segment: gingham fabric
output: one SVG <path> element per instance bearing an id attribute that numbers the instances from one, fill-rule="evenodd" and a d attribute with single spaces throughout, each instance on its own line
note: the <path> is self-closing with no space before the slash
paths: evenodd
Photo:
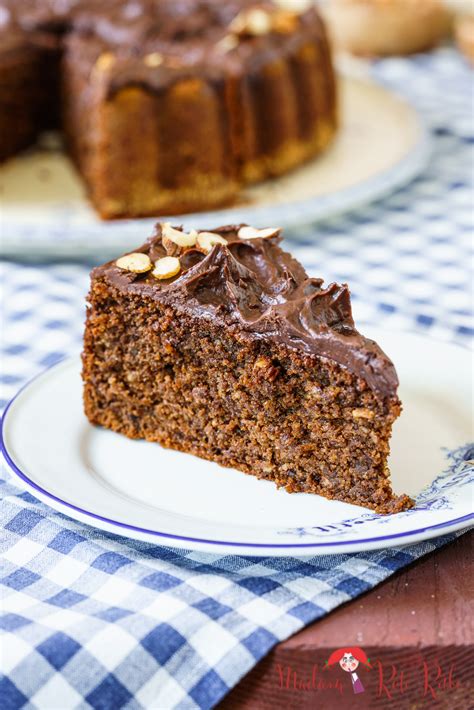
<path id="1" fill-rule="evenodd" d="M 25 707 L 46 710 L 144 708 L 212 708 L 278 642 L 329 611 L 369 589 L 399 569 L 452 539 L 452 535 L 413 546 L 377 552 L 298 559 L 251 558 L 239 556 L 213 556 L 132 542 L 71 521 L 21 491 L 4 466 L 0 520 L 2 561 L 0 627 L 2 634 L 0 696 L 1 710 Z M 290 235 L 292 250 L 312 274 L 351 283 L 357 319 L 420 331 L 444 339 L 466 342 L 473 336 L 471 279 L 472 193 L 473 170 L 472 74 L 452 50 L 408 60 L 396 59 L 378 63 L 373 70 L 377 77 L 409 96 L 431 126 L 434 143 L 433 161 L 426 173 L 409 186 L 381 202 L 325 224 L 302 227 Z M 90 265 L 62 264 L 37 266 L 3 262 L 1 269 L 4 295 L 0 382 L 2 407 L 26 380 L 62 357 L 79 349 Z"/>

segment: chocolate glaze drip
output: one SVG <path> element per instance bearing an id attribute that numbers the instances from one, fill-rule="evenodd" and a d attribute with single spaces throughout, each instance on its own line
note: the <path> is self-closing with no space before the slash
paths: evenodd
<path id="1" fill-rule="evenodd" d="M 364 337 L 356 330 L 352 316 L 349 290 L 347 286 L 333 283 L 326 287 L 321 279 L 309 278 L 301 264 L 278 246 L 281 237 L 262 238 L 243 240 L 237 237 L 240 225 L 219 228 L 212 231 L 226 237 L 228 245 L 216 245 L 209 254 L 204 254 L 193 248 L 185 252 L 180 258 L 182 270 L 177 276 L 165 281 L 158 281 L 149 273 L 139 275 L 124 271 L 111 262 L 94 270 L 93 277 L 104 277 L 119 290 L 150 297 L 165 305 L 171 305 L 183 312 L 208 318 L 224 326 L 236 325 L 256 338 L 269 339 L 306 354 L 322 356 L 335 361 L 366 381 L 372 390 L 380 397 L 396 397 L 398 378 L 393 364 L 375 342 Z M 161 227 L 157 226 L 155 235 L 138 250 L 149 255 L 154 262 L 167 254 L 161 242 Z"/>
<path id="2" fill-rule="evenodd" d="M 321 21 L 316 11 L 312 8 L 298 15 L 298 31 L 286 33 L 270 32 L 261 36 L 242 36 L 234 48 L 224 52 L 219 49 L 219 42 L 229 35 L 231 21 L 245 8 L 258 7 L 273 10 L 277 7 L 272 0 L 0 0 L 0 8 L 9 14 L 0 33 L 6 36 L 15 26 L 26 31 L 49 31 L 60 37 L 65 33 L 67 42 L 80 45 L 80 62 L 85 74 L 89 72 L 102 53 L 109 52 L 114 55 L 114 70 L 105 79 L 109 97 L 129 85 L 140 86 L 158 92 L 187 77 L 206 77 L 217 84 L 224 76 L 257 70 L 269 62 L 294 53 L 296 48 L 306 42 L 319 40 L 323 33 Z M 143 59 L 152 53 L 159 53 L 164 59 L 160 66 L 149 66 Z"/>

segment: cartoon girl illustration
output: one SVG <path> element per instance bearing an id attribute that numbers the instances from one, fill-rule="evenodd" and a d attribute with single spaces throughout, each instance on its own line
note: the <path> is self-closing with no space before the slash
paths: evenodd
<path id="1" fill-rule="evenodd" d="M 349 647 L 339 649 L 333 652 L 326 663 L 326 668 L 338 663 L 343 670 L 351 674 L 352 687 L 355 694 L 361 693 L 365 691 L 363 684 L 356 672 L 361 662 L 367 669 L 371 669 L 370 661 L 363 650 L 358 647 Z"/>

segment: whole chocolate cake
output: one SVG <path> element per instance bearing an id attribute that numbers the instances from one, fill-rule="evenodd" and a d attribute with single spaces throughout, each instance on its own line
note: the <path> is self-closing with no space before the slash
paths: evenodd
<path id="1" fill-rule="evenodd" d="M 272 481 L 290 491 L 304 491 L 372 508 L 382 513 L 400 511 L 413 505 L 407 495 L 393 496 L 387 465 L 392 424 L 402 409 L 397 394 L 398 379 L 393 365 L 377 344 L 358 333 L 353 323 L 348 286 L 334 283 L 326 287 L 321 279 L 309 278 L 300 264 L 279 247 L 280 229 L 257 230 L 246 226 L 227 226 L 208 232 L 184 232 L 165 223 L 157 226 L 154 236 L 135 252 L 93 270 L 83 354 L 84 410 L 90 421 L 134 438 L 144 438 Z"/>
<path id="2" fill-rule="evenodd" d="M 0 0 L 0 160 L 33 143 L 40 129 L 53 125 L 62 127 L 70 153 L 82 175 L 94 205 L 104 218 L 176 213 L 214 207 L 235 199 L 243 185 L 283 173 L 322 151 L 332 139 L 337 125 L 334 74 L 324 26 L 311 2 L 299 0 Z"/>

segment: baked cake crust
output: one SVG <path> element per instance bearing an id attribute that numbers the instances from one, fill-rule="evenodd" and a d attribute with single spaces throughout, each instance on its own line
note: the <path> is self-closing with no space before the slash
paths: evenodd
<path id="1" fill-rule="evenodd" d="M 398 379 L 393 365 L 377 344 L 359 334 L 352 319 L 348 287 L 334 284 L 325 287 L 321 279 L 309 278 L 300 264 L 279 247 L 279 230 L 253 230 L 240 225 L 220 228 L 210 233 L 186 233 L 158 224 L 155 235 L 135 253 L 93 270 L 83 354 L 84 404 L 88 420 L 134 438 L 144 438 L 275 482 L 289 491 L 305 491 L 369 507 L 383 513 L 400 511 L 414 504 L 406 495 L 394 497 L 390 485 L 387 461 L 392 424 L 402 410 L 397 394 Z"/>
<path id="2" fill-rule="evenodd" d="M 235 201 L 243 185 L 284 173 L 321 152 L 331 142 L 337 127 L 337 100 L 331 56 L 324 26 L 314 6 L 292 12 L 282 7 L 283 0 L 133 0 L 71 0 L 59 3 L 42 0 L 0 0 L 0 10 L 7 14 L 0 35 L 7 36 L 15 29 L 21 46 L 32 43 L 40 32 L 58 45 L 55 72 L 62 85 L 61 122 L 69 152 L 85 180 L 92 201 L 103 218 L 153 215 L 201 210 Z M 5 133 L 10 147 L 0 149 L 1 160 L 33 140 L 42 123 L 34 120 L 24 139 L 15 141 L 14 113 L 8 112 L 12 119 Z M 12 66 L 0 50 L 0 104 L 3 86 L 13 82 L 21 72 L 21 63 Z M 33 76 L 38 86 L 44 86 L 43 71 L 32 62 Z M 15 94 L 19 103 L 23 98 L 22 81 L 17 80 Z M 59 101 L 56 93 L 50 96 L 50 104 Z"/>

